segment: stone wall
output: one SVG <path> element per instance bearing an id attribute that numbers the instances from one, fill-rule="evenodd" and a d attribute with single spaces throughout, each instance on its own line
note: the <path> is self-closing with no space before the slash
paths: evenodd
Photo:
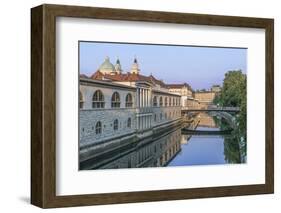
<path id="1" fill-rule="evenodd" d="M 172 107 L 153 107 L 153 116 L 152 120 L 153 126 L 155 126 L 165 122 L 177 119 L 181 117 L 181 107 L 179 106 L 174 106 Z M 162 115 L 162 120 L 161 117 L 161 113 Z M 156 118 L 155 120 L 155 116 L 156 114 Z"/>
<path id="2" fill-rule="evenodd" d="M 79 114 L 80 118 L 79 120 L 80 124 L 80 147 L 87 144 L 98 143 L 109 138 L 115 137 L 135 132 L 136 127 L 136 123 L 135 108 L 124 108 L 122 109 L 102 109 L 80 110 Z M 96 134 L 95 128 L 97 121 L 101 121 L 102 125 L 102 134 Z M 118 119 L 118 130 L 113 130 L 113 123 L 115 119 Z M 127 127 L 128 118 L 131 118 L 131 128 Z"/>

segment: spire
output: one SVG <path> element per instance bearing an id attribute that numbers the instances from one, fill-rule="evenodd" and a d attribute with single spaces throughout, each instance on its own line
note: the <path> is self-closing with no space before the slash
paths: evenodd
<path id="1" fill-rule="evenodd" d="M 120 64 L 120 61 L 118 57 L 116 63 L 116 64 Z"/>
<path id="2" fill-rule="evenodd" d="M 134 58 L 133 64 L 131 69 L 131 73 L 134 74 L 139 74 L 140 71 L 136 56 Z"/>
<path id="3" fill-rule="evenodd" d="M 116 64 L 115 67 L 115 71 L 118 73 L 116 74 L 121 74 L 122 70 L 121 65 L 119 58 L 117 58 Z"/>

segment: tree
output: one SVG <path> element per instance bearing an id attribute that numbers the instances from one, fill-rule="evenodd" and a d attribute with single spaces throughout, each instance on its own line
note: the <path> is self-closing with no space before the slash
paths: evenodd
<path id="1" fill-rule="evenodd" d="M 237 70 L 239 71 L 230 71 L 225 74 L 225 76 L 221 93 L 221 101 L 223 106 L 232 106 L 234 107 L 241 106 L 242 101 L 246 96 L 246 75 L 241 72 L 241 70 Z"/>
<path id="2" fill-rule="evenodd" d="M 225 74 L 225 76 L 221 93 L 218 97 L 215 98 L 214 103 L 216 104 L 220 104 L 221 106 L 230 107 L 230 106 L 235 107 L 239 107 L 241 112 L 236 115 L 236 122 L 237 128 L 235 129 L 235 133 L 236 137 L 239 141 L 243 141 L 246 143 L 245 144 L 240 151 L 246 153 L 247 129 L 247 78 L 245 74 L 243 74 L 241 70 L 236 70 L 238 71 L 233 70 L 235 71 L 230 71 Z"/>

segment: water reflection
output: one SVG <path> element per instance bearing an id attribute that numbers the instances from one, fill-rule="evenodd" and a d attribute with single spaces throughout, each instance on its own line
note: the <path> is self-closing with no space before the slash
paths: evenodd
<path id="1" fill-rule="evenodd" d="M 227 121 L 221 117 L 215 115 L 217 114 L 198 113 L 193 121 L 198 123 L 196 130 L 197 133 L 193 135 L 181 135 L 181 150 L 178 154 L 168 165 L 169 166 L 201 165 L 227 164 L 230 163 L 242 163 L 241 156 L 241 151 L 240 149 L 237 135 L 235 134 L 235 130 L 231 131 L 231 134 L 219 134 L 225 131 L 231 129 Z M 204 134 L 200 135 L 200 131 L 202 133 L 210 132 L 210 135 Z M 211 134 L 211 132 L 218 132 L 219 135 Z"/>
<path id="2" fill-rule="evenodd" d="M 223 118 L 205 113 L 197 113 L 196 115 L 192 115 L 192 121 L 173 129 L 171 129 L 163 135 L 154 136 L 134 144 L 130 143 L 124 148 L 114 153 L 110 153 L 106 155 L 101 155 L 91 161 L 91 168 L 95 169 L 135 168 L 148 167 L 176 166 L 199 165 L 227 164 L 230 163 L 241 163 L 241 152 L 235 131 L 232 131 L 231 134 L 220 134 L 221 130 L 225 130 L 229 127 Z M 182 129 L 187 127 L 191 128 L 198 133 L 195 134 L 183 134 Z M 200 134 L 200 132 L 211 132 L 215 133 L 218 132 L 218 134 Z"/>

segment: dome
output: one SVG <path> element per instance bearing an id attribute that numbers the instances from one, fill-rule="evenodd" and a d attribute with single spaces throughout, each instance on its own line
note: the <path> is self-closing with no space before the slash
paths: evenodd
<path id="1" fill-rule="evenodd" d="M 113 64 L 111 63 L 110 62 L 109 57 L 106 57 L 104 62 L 103 62 L 99 68 L 100 72 L 108 73 L 116 71 L 115 70 L 115 68 Z"/>

